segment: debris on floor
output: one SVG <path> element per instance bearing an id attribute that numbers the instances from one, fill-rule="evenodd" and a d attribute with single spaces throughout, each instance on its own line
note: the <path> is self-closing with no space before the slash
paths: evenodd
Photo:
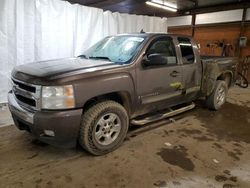
<path id="1" fill-rule="evenodd" d="M 167 145 L 165 146 L 171 147 L 173 145 L 171 143 L 167 142 L 163 144 Z"/>
<path id="2" fill-rule="evenodd" d="M 213 159 L 213 162 L 217 164 L 220 162 L 216 159 Z"/>

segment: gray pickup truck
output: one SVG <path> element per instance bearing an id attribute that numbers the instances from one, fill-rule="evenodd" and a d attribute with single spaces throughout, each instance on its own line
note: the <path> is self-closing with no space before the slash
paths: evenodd
<path id="1" fill-rule="evenodd" d="M 234 66 L 237 62 L 237 58 L 203 57 L 199 56 L 199 48 L 192 38 L 184 36 L 159 33 L 144 33 L 142 34 L 127 34 L 107 37 L 90 48 L 77 58 L 61 59 L 27 64 L 15 67 L 12 73 L 13 88 L 8 95 L 9 108 L 16 126 L 21 130 L 26 130 L 43 142 L 60 147 L 73 147 L 79 142 L 81 146 L 94 155 L 101 155 L 112 151 L 120 146 L 125 138 L 130 124 L 142 125 L 175 115 L 195 107 L 193 101 L 201 97 L 205 99 L 207 107 L 213 110 L 217 110 L 224 104 L 228 89 L 234 82 Z"/>

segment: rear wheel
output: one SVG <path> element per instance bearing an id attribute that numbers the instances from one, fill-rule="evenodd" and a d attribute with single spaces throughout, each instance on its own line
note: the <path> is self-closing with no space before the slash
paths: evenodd
<path id="1" fill-rule="evenodd" d="M 127 113 L 123 106 L 116 102 L 112 101 L 105 101 L 97 104 L 93 106 L 84 113 L 82 117 L 82 122 L 80 132 L 79 141 L 82 147 L 86 149 L 89 152 L 94 155 L 102 155 L 110 152 L 114 150 L 119 147 L 122 143 L 126 135 L 128 128 L 129 124 L 128 117 Z"/>
<path id="2" fill-rule="evenodd" d="M 206 101 L 206 105 L 209 109 L 216 110 L 217 110 L 225 103 L 228 91 L 228 88 L 226 82 L 221 80 L 217 80 L 216 83 L 215 87 L 212 93 L 207 97 Z"/>

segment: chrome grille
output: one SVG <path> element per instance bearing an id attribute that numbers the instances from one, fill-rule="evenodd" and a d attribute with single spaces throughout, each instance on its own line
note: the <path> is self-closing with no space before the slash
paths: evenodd
<path id="1" fill-rule="evenodd" d="M 41 86 L 31 84 L 12 78 L 13 85 L 12 90 L 15 95 L 17 102 L 25 108 L 29 110 L 39 110 L 40 108 L 40 100 L 41 90 Z"/>

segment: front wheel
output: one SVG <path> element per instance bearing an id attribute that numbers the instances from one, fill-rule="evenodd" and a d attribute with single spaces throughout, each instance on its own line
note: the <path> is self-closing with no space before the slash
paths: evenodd
<path id="1" fill-rule="evenodd" d="M 206 99 L 206 105 L 209 109 L 214 110 L 218 110 L 226 101 L 227 94 L 228 92 L 228 88 L 226 82 L 221 80 L 217 80 L 216 83 L 215 87 L 213 91 Z"/>
<path id="2" fill-rule="evenodd" d="M 103 155 L 112 151 L 119 147 L 122 143 L 125 137 L 128 130 L 129 122 L 127 113 L 123 106 L 118 103 L 114 101 L 105 101 L 97 104 L 88 109 L 82 116 L 82 121 L 79 138 L 80 145 L 93 155 Z"/>

